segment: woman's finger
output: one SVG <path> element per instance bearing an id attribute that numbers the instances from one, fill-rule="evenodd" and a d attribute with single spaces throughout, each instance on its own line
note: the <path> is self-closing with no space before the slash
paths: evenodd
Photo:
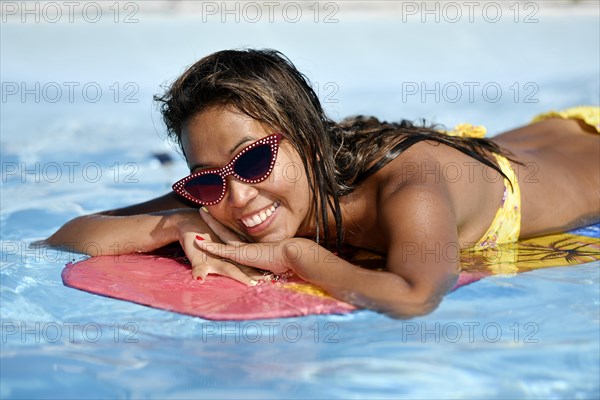
<path id="1" fill-rule="evenodd" d="M 183 249 L 186 256 L 192 265 L 197 264 L 205 263 L 207 260 L 208 253 L 204 251 L 200 250 L 196 244 L 196 239 L 195 239 L 198 235 L 191 232 L 186 232 L 180 239 L 180 243 Z"/>
<path id="2" fill-rule="evenodd" d="M 209 273 L 213 273 L 229 277 L 242 283 L 248 285 L 253 285 L 253 282 L 270 279 L 264 272 L 253 268 L 240 265 L 235 265 L 233 261 L 218 257 L 200 249 L 196 244 L 196 239 L 197 233 L 187 232 L 181 237 L 180 241 L 186 255 L 192 266 L 192 276 L 200 281 L 204 281 Z"/>
<path id="3" fill-rule="evenodd" d="M 200 208 L 199 211 L 201 217 L 206 223 L 209 227 L 224 243 L 233 245 L 238 244 L 244 243 L 244 241 L 236 234 L 226 227 L 212 216 L 207 210 Z"/>
<path id="4" fill-rule="evenodd" d="M 273 279 L 273 274 L 269 271 L 259 269 L 242 265 L 230 260 L 226 260 L 234 265 L 238 268 L 246 275 L 250 277 L 251 279 L 259 281 L 269 281 Z"/>
<path id="5" fill-rule="evenodd" d="M 252 286 L 257 285 L 258 281 L 247 275 L 234 265 L 224 260 L 211 259 L 207 262 L 192 266 L 192 275 L 197 279 L 203 282 L 209 274 L 216 274 L 230 278 L 235 280 L 248 286 Z"/>
<path id="6" fill-rule="evenodd" d="M 196 242 L 200 249 L 219 257 L 228 259 L 245 266 L 248 266 L 270 271 L 276 273 L 282 273 L 288 270 L 282 261 L 282 257 L 278 254 L 280 250 L 278 244 L 272 243 L 260 243 L 244 244 L 236 246 L 221 244 L 203 240 L 198 235 Z"/>

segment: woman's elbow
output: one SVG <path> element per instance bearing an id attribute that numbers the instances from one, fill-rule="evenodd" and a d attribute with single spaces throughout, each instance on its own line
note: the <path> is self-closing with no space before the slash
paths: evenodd
<path id="1" fill-rule="evenodd" d="M 82 237 L 82 228 L 86 223 L 90 216 L 80 216 L 74 218 L 66 223 L 48 238 L 34 242 L 29 245 L 32 247 L 45 247 L 54 248 L 81 254 L 96 255 L 89 253 L 94 251 L 93 246 L 83 246 L 81 241 Z"/>
<path id="2" fill-rule="evenodd" d="M 414 292 L 405 299 L 395 301 L 386 313 L 389 316 L 396 319 L 407 319 L 427 315 L 434 311 L 438 307 L 444 296 L 437 294 L 431 294 Z"/>

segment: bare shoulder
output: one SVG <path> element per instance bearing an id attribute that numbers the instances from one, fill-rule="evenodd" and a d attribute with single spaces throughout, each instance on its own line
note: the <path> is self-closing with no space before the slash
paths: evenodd
<path id="1" fill-rule="evenodd" d="M 380 225 L 389 235 L 392 240 L 396 237 L 411 238 L 421 237 L 422 240 L 427 240 L 428 235 L 423 235 L 430 225 L 438 228 L 442 225 L 452 227 L 451 231 L 456 231 L 456 214 L 451 197 L 446 186 L 434 183 L 427 183 L 406 181 L 400 184 L 394 184 L 383 188 L 378 203 Z"/>
<path id="2" fill-rule="evenodd" d="M 452 196 L 446 183 L 435 178 L 434 173 L 424 175 L 424 171 L 434 171 L 437 161 L 427 148 L 427 144 L 419 143 L 410 148 L 378 173 L 379 177 L 379 192 L 377 197 L 379 225 L 391 242 L 404 240 L 419 241 L 426 241 L 433 238 L 431 230 L 435 230 L 439 232 L 452 231 L 447 239 L 456 240 L 456 212 Z"/>
<path id="3" fill-rule="evenodd" d="M 379 204 L 379 225 L 388 239 L 388 246 L 386 267 L 388 271 L 398 274 L 414 287 L 419 287 L 428 292 L 440 295 L 450 289 L 455 280 L 459 264 L 460 245 L 458 239 L 456 216 L 449 193 L 442 184 L 406 182 L 383 195 Z"/>
<path id="4" fill-rule="evenodd" d="M 460 243 L 465 246 L 480 239 L 487 229 L 501 203 L 504 188 L 501 176 L 479 161 L 447 145 L 425 142 L 413 145 L 381 171 L 380 187 L 381 191 L 380 198 L 391 202 L 395 201 L 404 205 L 406 201 L 412 201 L 424 207 L 435 202 L 438 210 L 445 209 L 445 220 L 451 218 L 458 232 Z M 426 203 L 415 197 L 428 195 Z M 440 202 L 445 202 L 444 207 Z"/>

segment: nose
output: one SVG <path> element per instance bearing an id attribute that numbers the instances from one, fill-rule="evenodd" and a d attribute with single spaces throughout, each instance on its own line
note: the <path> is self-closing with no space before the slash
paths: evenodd
<path id="1" fill-rule="evenodd" d="M 245 206 L 248 202 L 257 196 L 258 191 L 252 184 L 248 184 L 235 179 L 232 175 L 226 179 L 228 179 L 228 188 L 227 192 L 228 200 L 228 204 L 232 207 L 241 208 Z"/>

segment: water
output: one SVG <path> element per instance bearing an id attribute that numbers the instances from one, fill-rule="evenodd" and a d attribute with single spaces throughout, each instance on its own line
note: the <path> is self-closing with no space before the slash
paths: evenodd
<path id="1" fill-rule="evenodd" d="M 493 24 L 479 18 L 473 23 L 422 22 L 418 18 L 345 11 L 349 3 L 339 2 L 338 23 L 316 23 L 311 19 L 230 23 L 194 15 L 169 16 L 140 12 L 134 24 L 115 23 L 109 16 L 97 22 L 22 23 L 13 19 L 1 24 L 1 55 L 3 94 L 1 106 L 2 180 L 0 226 L 2 230 L 1 289 L 2 343 L 0 397 L 5 398 L 397 398 L 598 398 L 600 394 L 599 263 L 544 269 L 509 277 L 490 277 L 449 294 L 435 313 L 408 321 L 393 320 L 368 310 L 345 315 L 221 323 L 185 316 L 97 296 L 64 287 L 59 275 L 65 263 L 83 256 L 62 251 L 27 248 L 31 241 L 44 238 L 74 216 L 142 201 L 166 192 L 171 183 L 187 173 L 184 164 L 168 143 L 150 97 L 194 60 L 217 49 L 247 46 L 280 48 L 316 85 L 328 111 L 336 118 L 358 113 L 379 115 L 382 119 L 425 117 L 450 126 L 463 121 L 486 125 L 492 134 L 527 122 L 537 112 L 579 104 L 599 104 L 599 28 L 597 11 L 554 13 L 541 2 L 536 23 L 515 23 L 510 15 Z M 469 81 L 503 89 L 498 100 L 475 90 L 472 102 L 467 95 Z M 438 82 L 439 102 L 433 94 L 409 94 L 412 87 L 433 89 Z M 176 161 L 164 167 L 153 154 L 169 152 Z M 464 91 L 459 100 L 452 103 L 454 82 Z M 21 83 L 34 92 L 38 81 L 40 94 L 21 94 Z M 62 87 L 62 96 L 54 103 L 53 91 Z M 93 90 L 98 87 L 103 91 L 96 103 Z M 71 102 L 68 85 L 75 88 Z"/>

